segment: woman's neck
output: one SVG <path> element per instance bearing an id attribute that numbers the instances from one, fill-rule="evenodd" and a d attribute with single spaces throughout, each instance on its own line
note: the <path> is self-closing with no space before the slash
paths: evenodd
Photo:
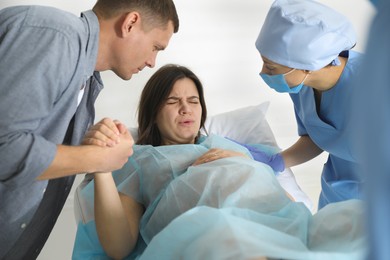
<path id="1" fill-rule="evenodd" d="M 328 90 L 334 87 L 337 83 L 341 76 L 347 62 L 347 58 L 338 56 L 339 59 L 341 64 L 337 66 L 327 66 L 317 71 L 313 71 L 308 78 L 308 79 L 305 85 L 309 86 L 318 91 L 319 92 L 323 92 Z"/>

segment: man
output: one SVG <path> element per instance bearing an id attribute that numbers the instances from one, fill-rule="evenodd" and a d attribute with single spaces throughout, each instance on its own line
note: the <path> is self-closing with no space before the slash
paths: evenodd
<path id="1" fill-rule="evenodd" d="M 38 256 L 54 225 L 66 199 L 77 173 L 88 173 L 114 170 L 122 167 L 132 153 L 133 140 L 123 124 L 109 119 L 102 120 L 107 124 L 107 147 L 79 144 L 87 128 L 94 122 L 94 101 L 103 86 L 98 71 L 111 70 L 121 78 L 127 80 L 144 68 L 154 66 L 157 53 L 166 48 L 172 35 L 178 31 L 178 19 L 173 0 L 98 0 L 93 10 L 82 13 L 80 18 L 50 7 L 27 6 L 12 7 L 0 10 L 0 114 L 0 156 L 1 160 L 0 185 L 0 259 L 34 259 Z"/>

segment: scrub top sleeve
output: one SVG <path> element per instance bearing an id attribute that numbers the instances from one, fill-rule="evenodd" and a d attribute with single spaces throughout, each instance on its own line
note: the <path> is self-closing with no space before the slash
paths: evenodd
<path id="1" fill-rule="evenodd" d="M 70 82 L 75 72 L 75 66 L 78 62 L 79 51 L 66 34 L 50 29 L 31 26 L 24 26 L 12 28 L 3 36 L 0 52 L 1 59 L 0 64 L 0 101 L 1 120 L 0 127 L 0 158 L 2 158 L 2 169 L 0 173 L 0 181 L 9 183 L 21 181 L 27 183 L 35 179 L 51 164 L 56 152 L 56 145 L 37 133 L 42 133 L 42 123 L 48 117 L 52 116 L 53 109 L 67 91 Z M 52 139 L 62 142 L 66 129 L 62 133 L 54 128 L 51 134 L 46 128 L 46 135 L 53 137 Z M 75 89 L 73 94 L 76 102 L 78 89 Z"/>
<path id="2" fill-rule="evenodd" d="M 298 115 L 297 111 L 294 108 L 295 112 L 295 116 L 297 124 L 298 130 L 298 135 L 301 136 L 308 135 L 307 131 L 300 118 Z"/>

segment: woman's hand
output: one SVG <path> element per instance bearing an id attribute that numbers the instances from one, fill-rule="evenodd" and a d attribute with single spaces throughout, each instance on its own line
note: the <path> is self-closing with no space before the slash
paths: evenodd
<path id="1" fill-rule="evenodd" d="M 214 149 L 211 149 L 207 152 L 198 158 L 193 164 L 193 166 L 213 161 L 224 158 L 231 157 L 235 157 L 239 156 L 247 158 L 249 158 L 247 155 L 240 152 L 238 152 L 231 150 L 227 150 L 216 148 L 212 148 Z"/>

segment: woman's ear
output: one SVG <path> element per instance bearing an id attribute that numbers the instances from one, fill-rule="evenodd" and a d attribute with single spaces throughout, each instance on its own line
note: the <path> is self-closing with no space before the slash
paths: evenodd
<path id="1" fill-rule="evenodd" d="M 137 12 L 130 12 L 125 15 L 124 16 L 121 25 L 121 32 L 123 37 L 126 37 L 132 30 L 133 32 L 134 27 L 140 24 L 140 14 Z"/>

